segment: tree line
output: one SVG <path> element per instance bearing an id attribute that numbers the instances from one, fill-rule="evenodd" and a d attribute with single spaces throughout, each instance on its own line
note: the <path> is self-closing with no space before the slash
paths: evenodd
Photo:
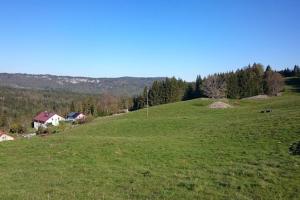
<path id="1" fill-rule="evenodd" d="M 286 68 L 282 70 L 278 71 L 278 74 L 279 72 L 282 76 L 286 77 L 290 77 L 294 76 L 296 77 L 300 77 L 300 67 L 297 65 L 295 65 L 293 69 Z"/>
<path id="2" fill-rule="evenodd" d="M 265 70 L 263 65 L 254 63 L 253 65 L 249 65 L 243 68 L 231 72 L 211 74 L 204 78 L 202 78 L 199 74 L 194 82 L 186 82 L 180 79 L 172 78 L 167 78 L 162 81 L 155 81 L 150 88 L 145 88 L 142 94 L 134 97 L 132 111 L 146 107 L 147 103 L 147 96 L 148 98 L 148 105 L 151 106 L 168 103 L 185 100 L 188 100 L 201 97 L 218 98 L 225 98 L 238 99 L 258 95 L 260 94 L 275 95 L 282 91 L 284 86 L 283 71 L 276 72 L 268 65 Z M 299 75 L 299 67 L 295 66 L 292 75 Z"/>
<path id="3" fill-rule="evenodd" d="M 149 89 L 146 86 L 142 94 L 133 98 L 133 104 L 131 110 L 136 110 L 142 108 L 144 108 L 147 104 L 147 95 L 148 97 L 148 103 L 151 107 L 156 105 L 169 103 L 173 102 L 180 101 L 185 92 L 187 83 L 181 79 L 177 79 L 173 77 L 174 78 L 166 78 L 165 80 L 159 81 L 154 81 L 152 85 Z"/>

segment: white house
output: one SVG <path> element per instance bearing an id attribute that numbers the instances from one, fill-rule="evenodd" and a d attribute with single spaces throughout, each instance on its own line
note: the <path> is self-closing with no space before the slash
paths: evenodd
<path id="1" fill-rule="evenodd" d="M 60 121 L 66 120 L 64 118 L 54 113 L 52 113 L 45 111 L 40 113 L 35 117 L 33 121 L 34 125 L 34 128 L 37 129 L 40 127 L 47 128 L 48 125 L 58 126 Z"/>
<path id="2" fill-rule="evenodd" d="M 8 135 L 1 131 L 0 132 L 0 142 L 5 141 L 7 141 L 14 140 L 14 137 Z"/>

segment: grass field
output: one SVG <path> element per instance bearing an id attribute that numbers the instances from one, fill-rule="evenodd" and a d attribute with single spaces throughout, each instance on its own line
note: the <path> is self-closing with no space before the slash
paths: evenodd
<path id="1" fill-rule="evenodd" d="M 220 110 L 212 110 L 206 107 L 212 101 L 199 99 L 149 108 L 149 119 L 146 118 L 146 109 L 115 117 L 99 118 L 89 124 L 58 134 L 45 137 L 38 137 L 28 140 L 23 139 L 12 142 L 6 142 L 0 143 L 0 199 L 154 199 L 300 199 L 300 156 L 291 156 L 288 151 L 290 144 L 300 140 L 300 94 L 295 92 L 287 92 L 282 96 L 264 100 L 229 100 L 235 108 Z M 259 113 L 263 108 L 272 108 L 272 113 Z"/>

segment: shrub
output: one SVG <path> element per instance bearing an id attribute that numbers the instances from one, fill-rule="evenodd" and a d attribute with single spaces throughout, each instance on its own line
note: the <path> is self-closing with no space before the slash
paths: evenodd
<path id="1" fill-rule="evenodd" d="M 51 133 L 49 129 L 47 128 L 42 127 L 40 126 L 36 132 L 37 135 L 46 134 L 50 134 Z"/>
<path id="2" fill-rule="evenodd" d="M 182 187 L 188 190 L 193 191 L 195 189 L 196 185 L 195 183 L 188 181 L 184 181 L 177 184 L 178 187 Z"/>
<path id="3" fill-rule="evenodd" d="M 9 131 L 10 133 L 14 133 L 23 134 L 27 131 L 26 127 L 18 123 L 15 123 L 11 125 Z"/>
<path id="4" fill-rule="evenodd" d="M 73 122 L 73 124 L 84 124 L 90 122 L 94 119 L 92 116 L 88 116 L 86 117 Z"/>
<path id="5" fill-rule="evenodd" d="M 290 154 L 295 155 L 300 155 L 300 141 L 294 143 L 290 146 L 289 150 Z"/>

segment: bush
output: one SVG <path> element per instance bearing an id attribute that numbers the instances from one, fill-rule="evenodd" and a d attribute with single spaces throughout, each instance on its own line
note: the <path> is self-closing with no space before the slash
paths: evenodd
<path id="1" fill-rule="evenodd" d="M 36 132 L 37 135 L 45 134 L 49 134 L 52 132 L 47 128 L 41 127 L 40 126 Z"/>
<path id="2" fill-rule="evenodd" d="M 69 125 L 68 122 L 59 122 L 61 123 L 57 126 L 50 125 L 46 127 L 48 128 L 41 127 L 40 126 L 36 132 L 37 135 L 46 134 L 52 134 L 59 133 L 64 131 L 70 127 L 70 123 Z"/>
<path id="3" fill-rule="evenodd" d="M 86 119 L 80 119 L 74 122 L 76 124 L 82 124 L 86 123 Z"/>
<path id="4" fill-rule="evenodd" d="M 294 143 L 290 146 L 289 150 L 290 154 L 295 155 L 300 155 L 300 141 Z"/>
<path id="5" fill-rule="evenodd" d="M 86 117 L 73 122 L 74 125 L 79 124 L 84 124 L 90 122 L 94 119 L 92 116 L 88 116 Z"/>
<path id="6" fill-rule="evenodd" d="M 10 133 L 14 133 L 23 134 L 27 131 L 26 127 L 18 123 L 15 123 L 11 125 L 9 131 Z"/>

